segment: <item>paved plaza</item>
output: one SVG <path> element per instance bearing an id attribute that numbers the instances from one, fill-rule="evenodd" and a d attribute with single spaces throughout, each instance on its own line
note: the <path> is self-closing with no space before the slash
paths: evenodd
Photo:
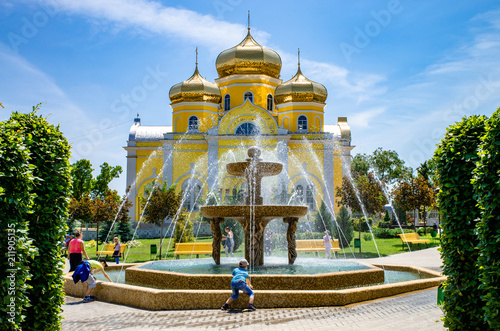
<path id="1" fill-rule="evenodd" d="M 151 311 L 103 302 L 82 303 L 82 299 L 67 296 L 64 312 L 63 330 L 83 329 L 88 330 L 152 330 L 175 329 L 198 329 L 221 330 L 229 329 L 258 330 L 347 330 L 444 330 L 443 324 L 440 320 L 442 312 L 436 305 L 437 288 L 426 290 L 340 307 L 301 308 L 293 309 L 259 309 L 254 312 L 235 310 L 230 311 L 206 310 Z M 403 253 L 387 257 L 365 260 L 370 263 L 412 265 L 436 270 L 440 269 L 441 263 L 437 247 L 408 253 Z M 258 308 L 258 293 L 254 302 Z"/>

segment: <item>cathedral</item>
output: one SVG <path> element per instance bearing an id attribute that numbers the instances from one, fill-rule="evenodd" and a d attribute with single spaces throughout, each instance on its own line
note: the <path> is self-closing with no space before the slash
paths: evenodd
<path id="1" fill-rule="evenodd" d="M 171 87 L 169 94 L 171 102 L 172 126 L 156 126 L 142 125 L 141 120 L 136 118 L 130 130 L 127 145 L 127 185 L 131 190 L 129 198 L 133 203 L 131 215 L 133 221 L 138 221 L 141 214 L 139 197 L 144 196 L 145 189 L 155 183 L 173 185 L 184 194 L 184 207 L 193 220 L 200 218 L 199 209 L 209 195 L 219 204 L 230 204 L 243 203 L 246 189 L 244 179 L 227 175 L 226 163 L 246 160 L 246 150 L 253 145 L 261 148 L 263 161 L 278 161 L 284 165 L 281 175 L 266 178 L 263 183 L 264 204 L 301 204 L 309 206 L 309 213 L 316 213 L 323 201 L 331 211 L 337 211 L 335 188 L 341 186 L 344 169 L 349 169 L 352 148 L 350 128 L 345 117 L 338 117 L 337 124 L 324 124 L 327 90 L 323 85 L 309 79 L 302 73 L 299 60 L 296 75 L 284 83 L 280 77 L 282 63 L 279 54 L 271 49 L 261 46 L 252 36 L 248 27 L 248 33 L 241 43 L 220 53 L 216 60 L 216 69 L 219 76 L 213 83 L 202 77 L 196 63 L 193 75 L 186 80 Z"/>

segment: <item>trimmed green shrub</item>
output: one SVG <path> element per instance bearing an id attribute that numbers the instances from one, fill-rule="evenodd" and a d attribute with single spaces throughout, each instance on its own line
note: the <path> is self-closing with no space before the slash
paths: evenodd
<path id="1" fill-rule="evenodd" d="M 374 237 L 378 239 L 399 238 L 399 234 L 402 234 L 401 229 L 397 228 L 393 229 L 387 228 L 374 227 L 372 230 Z M 404 234 L 405 233 L 411 233 L 415 231 L 408 229 L 403 229 Z"/>
<path id="2" fill-rule="evenodd" d="M 0 261 L 0 296 L 1 300 L 0 311 L 0 330 L 20 329 L 25 317 L 25 310 L 29 302 L 27 294 L 29 287 L 27 282 L 30 277 L 29 264 L 35 253 L 28 236 L 28 223 L 25 215 L 32 213 L 34 195 L 31 193 L 34 179 L 32 174 L 33 168 L 30 164 L 30 155 L 24 144 L 24 137 L 18 133 L 15 125 L 10 120 L 0 123 L 0 180 L 0 226 L 0 253 L 2 257 Z"/>
<path id="3" fill-rule="evenodd" d="M 304 232 L 296 232 L 296 240 L 303 240 L 320 239 L 324 239 L 322 238 L 326 235 L 325 234 L 321 232 L 316 232 L 306 231 Z M 286 236 L 285 234 L 285 238 L 286 240 Z"/>
<path id="4" fill-rule="evenodd" d="M 174 243 L 179 243 L 194 242 L 193 226 L 191 221 L 189 221 L 184 213 L 181 213 L 178 218 L 175 226 L 174 239 Z"/>
<path id="5" fill-rule="evenodd" d="M 485 133 L 485 116 L 472 116 L 464 119 L 448 128 L 435 153 L 436 165 L 441 190 L 438 195 L 438 203 L 441 216 L 441 254 L 443 262 L 443 272 L 448 278 L 443 284 L 444 301 L 443 308 L 445 314 L 444 319 L 444 326 L 452 330 L 459 330 L 465 328 L 469 330 L 481 330 L 489 329 L 483 317 L 484 302 L 481 297 L 486 293 L 479 289 L 479 272 L 477 265 L 479 254 L 476 224 L 480 214 L 473 196 L 474 189 L 471 183 L 472 173 L 479 159 L 476 149 L 481 143 L 480 137 Z"/>
<path id="6" fill-rule="evenodd" d="M 30 303 L 26 310 L 26 318 L 22 325 L 24 330 L 55 330 L 61 328 L 61 307 L 64 303 L 63 278 L 64 258 L 61 251 L 61 245 L 66 229 L 66 222 L 68 215 L 69 196 L 71 191 L 69 162 L 70 146 L 58 128 L 50 124 L 45 118 L 36 115 L 37 105 L 32 113 L 26 114 L 13 113 L 10 121 L 19 134 L 24 137 L 24 143 L 31 156 L 30 164 L 34 166 L 33 173 L 35 179 L 32 191 L 35 195 L 33 209 L 33 213 L 26 215 L 29 223 L 29 235 L 38 250 L 38 257 L 32 260 L 29 267 L 32 277 L 27 284 L 32 287 L 28 292 Z"/>
<path id="7" fill-rule="evenodd" d="M 482 144 L 480 148 L 480 159 L 475 170 L 475 180 L 473 181 L 475 192 L 474 196 L 478 203 L 481 213 L 481 219 L 478 224 L 479 247 L 480 253 L 478 259 L 479 277 L 480 283 L 479 287 L 484 295 L 482 298 L 485 302 L 483 315 L 484 319 L 492 330 L 500 330 L 500 223 L 499 219 L 500 211 L 500 181 L 499 177 L 500 161 L 500 107 L 486 123 L 486 133 L 482 139 Z"/>

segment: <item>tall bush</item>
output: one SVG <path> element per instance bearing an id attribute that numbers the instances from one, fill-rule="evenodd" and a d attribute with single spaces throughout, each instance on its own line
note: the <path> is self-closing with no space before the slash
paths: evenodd
<path id="1" fill-rule="evenodd" d="M 475 181 L 474 179 L 475 198 L 478 202 L 481 213 L 481 218 L 478 224 L 479 247 L 480 253 L 478 259 L 479 277 L 480 283 L 479 287 L 482 291 L 485 301 L 483 317 L 492 330 L 500 330 L 500 213 L 500 181 L 499 177 L 500 161 L 500 107 L 486 123 L 486 133 L 482 139 L 482 144 L 480 148 L 480 159 L 475 170 Z"/>
<path id="2" fill-rule="evenodd" d="M 33 192 L 36 196 L 34 200 L 34 214 L 28 214 L 29 228 L 29 234 L 38 250 L 38 257 L 30 263 L 30 270 L 33 276 L 29 283 L 33 288 L 27 293 L 31 302 L 26 313 L 27 317 L 22 327 L 27 330 L 52 329 L 61 329 L 61 307 L 64 302 L 63 277 L 64 259 L 60 248 L 66 228 L 66 221 L 68 214 L 69 197 L 71 192 L 69 160 L 70 154 L 70 146 L 58 128 L 46 121 L 42 116 L 37 116 L 34 112 L 26 115 L 16 113 L 12 116 L 18 127 L 19 132 L 26 137 L 25 143 L 32 156 L 30 163 L 35 166 L 33 173 L 36 178 Z"/>
<path id="3" fill-rule="evenodd" d="M 318 212 L 315 217 L 314 223 L 314 227 L 315 227 L 314 231 L 319 232 L 324 232 L 325 230 L 329 230 L 332 234 L 334 229 L 333 219 L 331 214 L 328 210 L 326 205 L 324 201 L 322 201 L 320 208 Z"/>
<path id="4" fill-rule="evenodd" d="M 0 261 L 0 296 L 1 300 L 0 311 L 0 329 L 4 330 L 19 329 L 25 318 L 25 311 L 29 301 L 27 294 L 29 286 L 27 281 L 30 277 L 29 264 L 35 252 L 28 237 L 28 223 L 26 215 L 32 212 L 34 194 L 31 193 L 33 186 L 33 168 L 30 164 L 30 154 L 24 144 L 24 137 L 17 132 L 16 125 L 12 125 L 11 121 L 0 122 L 0 184 L 0 230 L 0 253 L 2 257 Z"/>
<path id="5" fill-rule="evenodd" d="M 438 195 L 438 201 L 441 218 L 441 254 L 443 262 L 443 272 L 448 278 L 443 284 L 444 294 L 444 325 L 451 330 L 456 330 L 466 328 L 470 330 L 483 330 L 488 328 L 483 318 L 483 308 L 484 304 L 481 298 L 485 291 L 479 289 L 479 272 L 477 268 L 479 253 L 478 245 L 479 241 L 476 232 L 476 224 L 480 214 L 473 196 L 472 173 L 478 160 L 476 148 L 481 142 L 480 137 L 484 134 L 485 116 L 471 116 L 448 128 L 435 153 L 437 172 L 440 179 L 439 185 L 441 189 Z"/>
<path id="6" fill-rule="evenodd" d="M 174 243 L 179 243 L 194 242 L 193 224 L 188 219 L 184 213 L 181 213 L 178 218 L 175 227 L 174 239 Z"/>
<path id="7" fill-rule="evenodd" d="M 342 248 L 347 248 L 352 240 L 354 236 L 354 232 L 352 222 L 351 222 L 349 213 L 346 207 L 342 206 L 339 211 L 337 215 L 335 225 L 334 223 L 333 236 L 334 238 L 339 239 L 339 246 Z"/>

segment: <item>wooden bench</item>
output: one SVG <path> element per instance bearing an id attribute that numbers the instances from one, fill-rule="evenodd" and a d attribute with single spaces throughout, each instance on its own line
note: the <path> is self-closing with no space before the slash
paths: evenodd
<path id="1" fill-rule="evenodd" d="M 105 248 L 103 250 L 99 251 L 96 252 L 96 255 L 105 255 L 107 259 L 108 254 L 112 256 L 114 252 L 114 248 L 115 244 L 106 244 Z M 127 246 L 127 244 L 121 244 L 120 252 L 123 256 L 123 254 Z"/>
<path id="2" fill-rule="evenodd" d="M 403 250 L 407 243 L 411 244 L 413 247 L 413 244 L 418 244 L 418 245 L 420 249 L 420 244 L 425 243 L 427 248 L 428 247 L 428 243 L 430 243 L 430 239 L 421 239 L 418 233 L 415 232 L 411 233 L 398 234 L 402 241 Z"/>
<path id="3" fill-rule="evenodd" d="M 316 239 L 312 240 L 296 240 L 296 251 L 299 252 L 314 252 L 317 257 L 319 252 L 324 252 L 326 248 L 322 245 L 323 241 L 322 239 Z M 331 240 L 332 246 L 331 251 L 333 251 L 335 256 L 336 251 L 340 253 L 341 249 L 339 246 L 339 240 L 337 239 L 333 239 Z"/>
<path id="4" fill-rule="evenodd" d="M 199 257 L 200 254 L 205 255 L 211 255 L 212 253 L 212 242 L 198 243 L 190 242 L 192 243 L 176 243 L 175 248 L 174 254 L 178 260 L 180 255 L 187 255 L 196 254 L 196 258 L 200 258 Z"/>

